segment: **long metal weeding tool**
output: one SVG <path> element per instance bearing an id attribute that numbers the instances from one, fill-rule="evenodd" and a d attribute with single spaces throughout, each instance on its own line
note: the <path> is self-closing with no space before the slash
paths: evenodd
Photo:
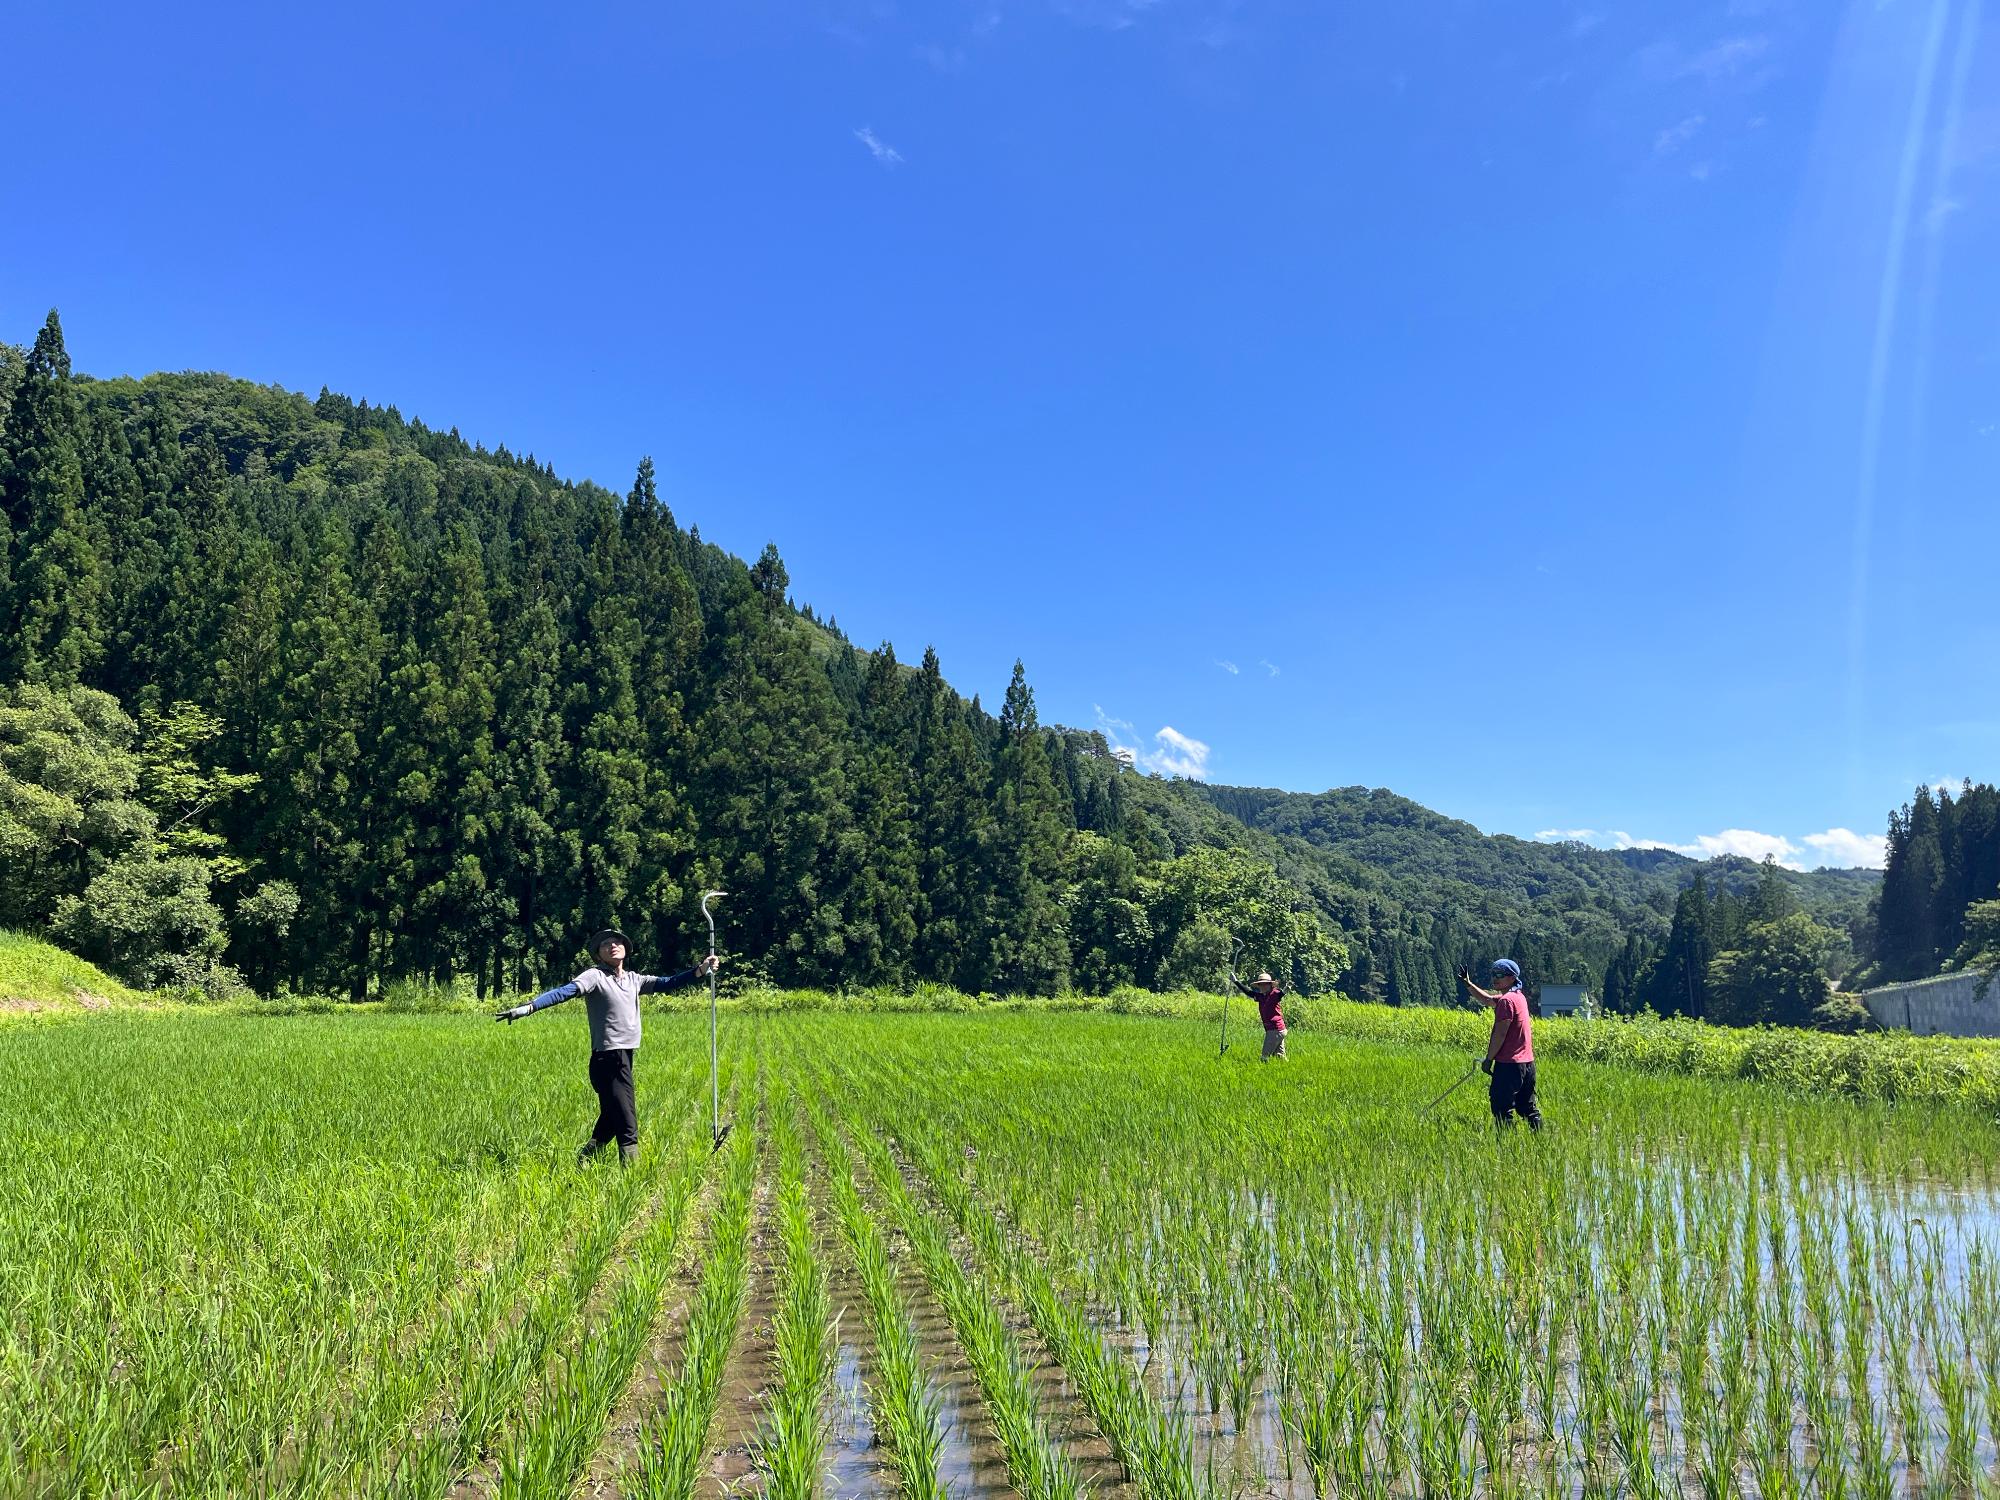
<path id="1" fill-rule="evenodd" d="M 704 893 L 700 906 L 711 931 L 709 982 L 711 1006 L 711 1105 L 712 1151 L 719 1151 L 734 1124 L 722 1124 L 719 1117 L 717 973 L 714 961 L 717 956 L 716 920 L 709 904 L 715 899 L 726 896 L 727 892 L 712 890 Z"/>
<path id="2" fill-rule="evenodd" d="M 1470 1068 L 1449 1087 L 1417 1112 L 1417 1117 L 1421 1118 L 1465 1084 L 1479 1069 L 1479 1064 L 1475 1062 Z"/>
<path id="3" fill-rule="evenodd" d="M 1228 1028 L 1227 1024 L 1231 995 L 1225 991 L 1222 1004 L 1221 1041 L 1219 1056 L 1226 1056 L 1228 1049 Z M 1231 953 L 1229 963 L 1229 980 L 1233 989 L 1237 978 L 1237 959 L 1242 945 L 1241 940 L 1232 939 Z"/>

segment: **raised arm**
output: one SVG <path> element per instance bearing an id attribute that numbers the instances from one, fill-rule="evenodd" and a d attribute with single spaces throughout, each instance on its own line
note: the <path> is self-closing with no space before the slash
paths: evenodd
<path id="1" fill-rule="evenodd" d="M 711 970 L 719 965 L 719 959 L 711 956 L 702 960 L 692 967 L 669 976 L 649 976 L 642 980 L 639 993 L 649 994 L 666 992 L 697 978 L 706 976 Z"/>

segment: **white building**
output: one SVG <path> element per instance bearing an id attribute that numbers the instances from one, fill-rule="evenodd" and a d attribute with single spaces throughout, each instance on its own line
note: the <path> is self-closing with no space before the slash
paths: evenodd
<path id="1" fill-rule="evenodd" d="M 1540 987 L 1539 1003 L 1541 1017 L 1574 1017 L 1588 1019 L 1594 1014 L 1595 1002 L 1582 984 L 1545 984 Z"/>

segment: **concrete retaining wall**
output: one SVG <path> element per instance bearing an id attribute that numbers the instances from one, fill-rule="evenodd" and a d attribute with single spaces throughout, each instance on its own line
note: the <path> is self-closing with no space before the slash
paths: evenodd
<path id="1" fill-rule="evenodd" d="M 1879 1026 L 1906 1029 L 1918 1035 L 1941 1034 L 1972 1037 L 2000 1037 L 2000 978 L 1989 983 L 1985 974 L 1976 971 L 1887 986 L 1863 992 L 1860 997 Z"/>

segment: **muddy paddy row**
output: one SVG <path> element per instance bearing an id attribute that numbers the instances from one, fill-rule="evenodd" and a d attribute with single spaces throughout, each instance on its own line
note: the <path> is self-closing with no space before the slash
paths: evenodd
<path id="1" fill-rule="evenodd" d="M 1217 1057 L 1205 1029 L 1126 1017 L 758 1016 L 728 1028 L 721 1089 L 736 1128 L 719 1154 L 709 1148 L 705 1051 L 686 1017 L 651 1016 L 639 1073 L 645 1147 L 631 1171 L 568 1160 L 590 1112 L 578 1036 L 443 1018 L 117 1018 L 88 1024 L 115 1069 L 84 1068 L 57 1027 L 0 1038 L 0 1102 L 12 1141 L 0 1165 L 0 1494 L 771 1497 L 1204 1496 L 1711 1494 L 1874 1496 L 1992 1492 L 2000 1414 L 2000 1302 L 1994 1259 L 2000 1129 L 1975 1115 L 1794 1098 L 1762 1087 L 1551 1068 L 1547 1133 L 1495 1139 L 1475 1106 L 1420 1120 L 1413 1109 L 1463 1068 L 1448 1052 L 1299 1040 L 1283 1066 Z M 81 1154 L 47 1110 L 110 1079 L 107 1134 Z"/>

